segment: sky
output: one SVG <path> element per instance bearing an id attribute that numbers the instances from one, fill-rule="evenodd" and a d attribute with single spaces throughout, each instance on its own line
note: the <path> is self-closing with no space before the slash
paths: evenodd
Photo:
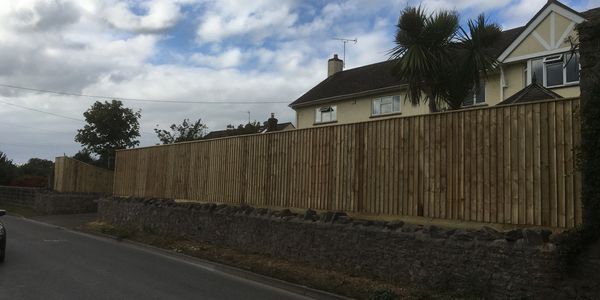
<path id="1" fill-rule="evenodd" d="M 523 25 L 545 4 L 546 0 L 387 0 L 339 0 L 335 1 L 263 0 L 151 0 L 145 1 L 123 0 L 1 0 L 0 5 L 0 150 L 16 163 L 21 164 L 34 157 L 54 160 L 55 156 L 74 155 L 82 147 L 73 140 L 78 128 L 84 127 L 83 114 L 95 101 L 116 98 L 152 99 L 221 103 L 167 103 L 123 101 L 125 106 L 142 112 L 140 146 L 158 144 L 153 128 L 165 128 L 186 118 L 193 120 L 201 119 L 212 130 L 225 129 L 226 125 L 246 123 L 249 119 L 264 122 L 273 112 L 280 122 L 295 122 L 295 113 L 287 105 L 326 77 L 328 59 L 335 53 L 342 55 L 342 43 L 333 38 L 359 39 L 356 44 L 348 44 L 346 51 L 346 69 L 386 60 L 393 43 L 397 18 L 404 7 L 419 4 L 430 10 L 449 9 L 457 10 L 464 21 L 483 12 L 505 29 Z M 562 2 L 580 11 L 600 6 L 600 0 L 572 0 Z M 93 98 L 51 94 L 12 88 L 6 85 L 76 94 L 95 95 L 105 98 Z"/>

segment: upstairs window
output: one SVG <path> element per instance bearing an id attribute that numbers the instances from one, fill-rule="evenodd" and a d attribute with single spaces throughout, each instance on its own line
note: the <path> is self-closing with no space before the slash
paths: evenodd
<path id="1" fill-rule="evenodd" d="M 463 102 L 463 106 L 465 106 L 465 107 L 478 105 L 485 104 L 485 80 L 480 80 L 479 86 L 479 90 L 476 89 L 476 87 L 473 88 Z"/>
<path id="2" fill-rule="evenodd" d="M 315 123 L 322 123 L 333 122 L 337 121 L 337 106 L 333 105 L 331 106 L 325 106 L 317 108 L 315 113 Z"/>
<path id="3" fill-rule="evenodd" d="M 541 58 L 531 60 L 531 76 L 528 82 L 532 82 L 535 75 L 535 77 L 537 82 L 541 83 L 544 87 L 557 87 L 569 84 L 578 83 L 579 81 L 579 69 L 580 71 L 578 54 L 565 53 L 567 54 L 562 54 L 552 55 Z"/>
<path id="4" fill-rule="evenodd" d="M 375 116 L 390 114 L 399 113 L 400 111 L 400 96 L 389 96 L 383 97 L 373 99 L 372 106 L 372 115 Z"/>

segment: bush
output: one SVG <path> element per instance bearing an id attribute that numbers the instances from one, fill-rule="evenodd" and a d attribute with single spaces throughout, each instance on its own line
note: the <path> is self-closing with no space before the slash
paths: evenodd
<path id="1" fill-rule="evenodd" d="M 11 186 L 26 187 L 47 187 L 48 183 L 48 178 L 44 176 L 29 175 L 25 175 L 17 178 L 11 181 L 10 184 Z"/>

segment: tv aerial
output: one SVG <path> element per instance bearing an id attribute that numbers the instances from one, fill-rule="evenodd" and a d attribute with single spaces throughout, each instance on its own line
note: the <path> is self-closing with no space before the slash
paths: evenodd
<path id="1" fill-rule="evenodd" d="M 342 42 L 343 44 L 343 66 L 345 69 L 346 59 L 346 44 L 350 42 L 353 42 L 355 45 L 357 42 L 357 38 L 353 39 L 341 38 L 333 38 L 333 40 L 337 40 Z"/>

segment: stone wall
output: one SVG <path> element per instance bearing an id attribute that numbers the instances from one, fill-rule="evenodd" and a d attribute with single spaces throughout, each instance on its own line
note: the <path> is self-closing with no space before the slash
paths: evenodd
<path id="1" fill-rule="evenodd" d="M 45 190 L 42 188 L 34 188 L 16 187 L 0 186 L 0 205 L 7 205 L 17 207 L 25 208 L 29 208 L 34 209 L 35 205 L 36 198 L 38 194 L 43 192 Z"/>
<path id="2" fill-rule="evenodd" d="M 99 216 L 104 221 L 127 230 L 142 230 L 164 235 L 177 236 L 254 253 L 265 254 L 301 263 L 306 263 L 327 269 L 333 269 L 355 275 L 373 277 L 402 285 L 411 285 L 419 288 L 449 290 L 456 292 L 474 293 L 482 297 L 503 299 L 517 297 L 555 297 L 564 291 L 561 282 L 563 278 L 557 246 L 563 235 L 540 229 L 517 229 L 505 232 L 498 232 L 488 227 L 475 231 L 448 229 L 432 226 L 421 226 L 400 222 L 376 222 L 351 219 L 342 213 L 327 212 L 319 215 L 310 210 L 300 216 L 287 210 L 277 211 L 223 205 L 178 203 L 171 200 L 124 198 L 106 198 L 99 201 Z"/>
<path id="3" fill-rule="evenodd" d="M 39 213 L 46 214 L 61 214 L 80 213 L 93 212 L 97 211 L 97 205 L 96 200 L 104 196 L 103 194 L 91 193 L 59 193 L 49 190 L 41 188 L 32 188 L 16 187 L 0 186 L 0 209 L 4 205 L 8 206 L 32 209 Z"/>

